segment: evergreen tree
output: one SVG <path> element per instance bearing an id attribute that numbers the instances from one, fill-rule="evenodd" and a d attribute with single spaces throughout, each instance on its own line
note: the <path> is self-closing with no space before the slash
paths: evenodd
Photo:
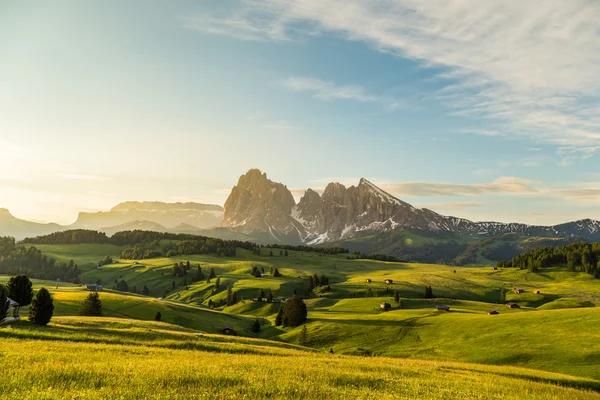
<path id="1" fill-rule="evenodd" d="M 307 280 L 307 289 L 309 292 L 313 290 L 314 288 L 314 282 L 312 277 L 308 277 Z"/>
<path id="2" fill-rule="evenodd" d="M 277 268 L 276 267 L 273 273 L 273 276 L 276 277 L 282 276 L 281 275 Z"/>
<path id="3" fill-rule="evenodd" d="M 299 340 L 299 344 L 302 346 L 306 346 L 308 343 L 308 334 L 307 329 L 305 324 L 300 334 Z"/>
<path id="4" fill-rule="evenodd" d="M 254 276 L 258 278 L 262 277 L 261 276 L 261 274 L 260 270 L 256 269 Z"/>
<path id="5" fill-rule="evenodd" d="M 143 295 L 148 296 L 150 295 L 150 293 L 149 289 L 145 284 L 142 292 Z"/>
<path id="6" fill-rule="evenodd" d="M 503 304 L 506 302 L 506 292 L 504 288 L 503 287 L 500 291 L 500 303 Z"/>
<path id="7" fill-rule="evenodd" d="M 282 322 L 284 327 L 293 327 L 298 326 L 306 321 L 307 315 L 307 310 L 306 306 L 304 302 L 300 297 L 296 296 L 292 296 L 285 304 L 283 313 L 282 318 Z"/>
<path id="8" fill-rule="evenodd" d="M 275 326 L 279 326 L 282 324 L 283 312 L 283 307 L 280 307 L 275 320 Z"/>
<path id="9" fill-rule="evenodd" d="M 271 256 L 273 256 L 273 252 L 271 251 L 270 250 L 269 256 L 273 257 Z"/>
<path id="10" fill-rule="evenodd" d="M 260 323 L 258 319 L 256 319 L 251 329 L 253 333 L 259 333 L 261 329 Z"/>
<path id="11" fill-rule="evenodd" d="M 101 301 L 97 292 L 93 292 L 88 295 L 82 304 L 80 310 L 79 315 L 86 316 L 102 316 L 102 305 Z"/>
<path id="12" fill-rule="evenodd" d="M 8 291 L 7 296 L 18 303 L 22 307 L 26 306 L 30 304 L 33 298 L 33 293 L 32 284 L 28 277 L 24 275 L 18 275 L 10 278 L 10 279 L 7 285 L 7 289 Z"/>
<path id="13" fill-rule="evenodd" d="M 210 276 L 209 276 L 206 281 L 206 283 L 211 283 L 211 279 Z"/>
<path id="14" fill-rule="evenodd" d="M 186 270 L 189 271 L 191 267 L 190 261 L 186 261 Z"/>
<path id="15" fill-rule="evenodd" d="M 283 255 L 283 251 L 281 249 L 279 252 L 279 256 L 282 256 Z"/>
<path id="16" fill-rule="evenodd" d="M 394 293 L 394 301 L 397 303 L 399 303 L 400 299 L 399 301 L 399 292 L 396 290 Z"/>
<path id="17" fill-rule="evenodd" d="M 257 299 L 258 302 L 262 302 L 265 295 L 264 290 L 262 289 L 260 289 L 259 292 Z"/>
<path id="18" fill-rule="evenodd" d="M 204 277 L 203 272 L 202 274 L 201 266 L 199 265 L 197 265 L 197 267 L 193 280 L 196 282 L 201 281 Z"/>
<path id="19" fill-rule="evenodd" d="M 155 321 L 156 321 L 160 322 L 162 318 L 161 312 L 157 312 L 155 316 Z"/>
<path id="20" fill-rule="evenodd" d="M 8 300 L 8 291 L 5 285 L 1 283 L 0 284 L 0 321 L 1 321 L 7 317 L 7 315 L 8 309 L 10 304 Z"/>
<path id="21" fill-rule="evenodd" d="M 217 288 L 217 290 L 220 286 L 220 277 L 217 277 L 215 283 L 215 288 Z"/>
<path id="22" fill-rule="evenodd" d="M 29 320 L 36 324 L 41 325 L 47 325 L 50 321 L 53 315 L 54 307 L 52 298 L 48 290 L 42 287 L 36 294 L 32 302 L 31 306 L 29 310 Z"/>
<path id="23" fill-rule="evenodd" d="M 215 278 L 216 276 L 214 268 L 212 268 L 210 269 L 209 278 Z"/>
<path id="24" fill-rule="evenodd" d="M 284 255 L 285 256 L 287 257 L 288 256 L 288 252 L 289 251 L 285 250 Z"/>
<path id="25" fill-rule="evenodd" d="M 214 309 L 214 305 L 212 299 L 209 299 L 208 303 L 208 307 L 212 309 L 213 307 Z"/>
<path id="26" fill-rule="evenodd" d="M 273 295 L 270 289 L 269 288 L 269 292 L 266 299 L 268 303 L 272 303 L 273 301 Z"/>
<path id="27" fill-rule="evenodd" d="M 174 280 L 172 283 L 172 289 L 174 290 L 176 287 L 176 283 Z"/>
<path id="28" fill-rule="evenodd" d="M 270 273 L 269 271 L 270 275 L 273 275 L 274 271 L 273 266 L 270 266 Z"/>
<path id="29" fill-rule="evenodd" d="M 429 299 L 429 298 L 433 298 L 433 294 L 431 286 L 425 286 L 425 291 L 424 298 Z"/>

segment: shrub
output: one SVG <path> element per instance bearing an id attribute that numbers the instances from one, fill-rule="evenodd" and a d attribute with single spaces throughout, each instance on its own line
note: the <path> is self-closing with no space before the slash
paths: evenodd
<path id="1" fill-rule="evenodd" d="M 34 323 L 40 325 L 47 325 L 50 321 L 53 315 L 54 307 L 52 298 L 49 292 L 46 288 L 42 287 L 37 293 L 32 302 L 32 304 L 29 310 L 29 320 Z"/>
<path id="2" fill-rule="evenodd" d="M 161 312 L 157 312 L 155 316 L 155 321 L 156 321 L 160 322 L 162 318 Z"/>

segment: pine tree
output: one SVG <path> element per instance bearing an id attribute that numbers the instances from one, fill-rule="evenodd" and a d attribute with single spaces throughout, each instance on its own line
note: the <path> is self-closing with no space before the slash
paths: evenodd
<path id="1" fill-rule="evenodd" d="M 149 289 L 145 284 L 142 292 L 143 295 L 148 296 L 150 295 L 150 293 Z"/>
<path id="2" fill-rule="evenodd" d="M 276 267 L 273 273 L 273 276 L 276 277 L 282 276 L 281 275 L 277 268 Z"/>
<path id="3" fill-rule="evenodd" d="M 97 292 L 93 292 L 88 295 L 82 304 L 79 315 L 86 316 L 102 316 L 102 305 L 101 301 Z"/>
<path id="4" fill-rule="evenodd" d="M 174 290 L 176 287 L 176 283 L 174 280 L 172 283 L 172 289 Z"/>
<path id="5" fill-rule="evenodd" d="M 283 307 L 280 307 L 275 320 L 275 326 L 279 326 L 282 324 L 283 312 Z"/>
<path id="6" fill-rule="evenodd" d="M 506 293 L 504 288 L 503 287 L 500 291 L 500 300 L 501 304 L 504 304 L 506 301 Z"/>
<path id="7" fill-rule="evenodd" d="M 257 299 L 258 302 L 262 302 L 263 300 L 264 295 L 265 297 L 264 290 L 262 289 L 260 289 L 259 292 Z"/>
<path id="8" fill-rule="evenodd" d="M 398 303 L 400 302 L 399 297 L 399 292 L 396 290 L 394 293 L 394 300 L 397 304 Z"/>
<path id="9" fill-rule="evenodd" d="M 260 323 L 258 319 L 256 319 L 251 329 L 253 333 L 259 333 L 261 329 Z"/>
<path id="10" fill-rule="evenodd" d="M 220 285 L 220 277 L 217 277 L 216 281 L 215 282 L 215 287 L 218 289 Z"/>
<path id="11" fill-rule="evenodd" d="M 214 305 L 212 299 L 209 299 L 208 303 L 208 307 L 212 309 L 213 307 L 214 309 Z"/>
<path id="12" fill-rule="evenodd" d="M 300 334 L 299 340 L 299 344 L 302 346 L 306 346 L 308 343 L 308 334 L 307 329 L 305 324 Z"/>
<path id="13" fill-rule="evenodd" d="M 33 298 L 33 293 L 32 284 L 28 277 L 24 275 L 18 275 L 10 278 L 10 279 L 7 285 L 7 296 L 18 303 L 22 307 L 26 306 L 30 304 Z"/>
<path id="14" fill-rule="evenodd" d="M 47 325 L 50 321 L 53 315 L 54 307 L 52 298 L 48 290 L 43 287 L 37 292 L 32 302 L 31 306 L 29 310 L 29 320 L 36 324 L 41 325 Z"/>
<path id="15" fill-rule="evenodd" d="M 307 310 L 306 306 L 304 302 L 300 297 L 296 296 L 292 296 L 285 304 L 283 313 L 282 318 L 282 322 L 284 327 L 293 327 L 298 326 L 306 321 L 307 315 Z"/>
<path id="16" fill-rule="evenodd" d="M 6 287 L 6 286 L 1 283 L 0 284 L 0 321 L 1 321 L 7 317 L 8 307 L 9 309 L 10 304 L 8 300 L 8 291 Z"/>
<path id="17" fill-rule="evenodd" d="M 155 321 L 159 321 L 160 322 L 162 318 L 161 312 L 157 312 L 155 316 Z"/>
<path id="18" fill-rule="evenodd" d="M 289 251 L 285 250 L 284 255 L 285 256 L 287 257 L 288 256 L 288 252 Z"/>
<path id="19" fill-rule="evenodd" d="M 190 261 L 186 261 L 186 270 L 189 271 L 191 267 Z"/>
<path id="20" fill-rule="evenodd" d="M 274 273 L 274 271 L 273 266 L 270 266 L 270 275 L 273 275 Z"/>
<path id="21" fill-rule="evenodd" d="M 209 278 L 215 278 L 216 276 L 216 274 L 214 268 L 212 268 L 210 269 Z"/>
<path id="22" fill-rule="evenodd" d="M 283 251 L 281 249 L 279 252 L 279 256 L 282 256 L 283 255 Z"/>
<path id="23" fill-rule="evenodd" d="M 269 292 L 266 299 L 268 303 L 272 303 L 273 301 L 273 295 L 270 289 L 269 288 Z"/>

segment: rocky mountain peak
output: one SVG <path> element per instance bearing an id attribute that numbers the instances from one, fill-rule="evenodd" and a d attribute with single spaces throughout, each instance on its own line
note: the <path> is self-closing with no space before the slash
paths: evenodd
<path id="1" fill-rule="evenodd" d="M 257 169 L 250 169 L 247 173 L 241 176 L 225 202 L 223 226 L 235 228 L 243 232 L 265 231 L 269 233 L 275 241 L 280 241 L 285 236 L 292 234 L 299 235 L 298 229 L 294 225 L 294 220 L 291 216 L 292 210 L 296 204 L 292 195 L 285 185 L 269 180 L 266 175 Z"/>

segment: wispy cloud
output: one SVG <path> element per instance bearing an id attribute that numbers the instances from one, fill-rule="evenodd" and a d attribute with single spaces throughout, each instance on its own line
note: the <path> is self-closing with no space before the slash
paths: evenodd
<path id="1" fill-rule="evenodd" d="M 513 177 L 502 177 L 490 183 L 468 184 L 450 184 L 442 183 L 420 182 L 383 183 L 378 186 L 392 194 L 400 196 L 430 197 L 431 196 L 477 196 L 506 193 L 515 194 L 527 194 L 536 193 L 538 190 L 532 186 L 535 181 Z"/>
<path id="2" fill-rule="evenodd" d="M 527 137 L 539 143 L 549 143 L 572 150 L 575 158 L 598 151 L 600 140 L 600 82 L 597 78 L 597 67 L 600 63 L 600 32 L 597 22 L 600 18 L 600 3 L 586 0 L 547 0 L 542 6 L 536 1 L 494 0 L 483 2 L 476 0 L 406 0 L 394 2 L 369 2 L 361 0 L 242 0 L 243 8 L 235 14 L 224 17 L 202 14 L 187 21 L 187 25 L 206 32 L 251 40 L 285 40 L 296 37 L 298 31 L 329 32 L 344 36 L 349 40 L 366 42 L 376 49 L 419 61 L 425 66 L 441 67 L 446 70 L 436 77 L 445 87 L 435 96 L 457 115 L 488 120 L 493 128 L 470 132 L 492 136 Z M 360 91 L 349 91 L 346 95 L 360 101 L 373 101 L 371 95 Z M 326 89 L 315 89 L 320 95 L 327 99 Z"/>
<path id="3" fill-rule="evenodd" d="M 111 178 L 104 176 L 96 175 L 92 174 L 72 173 L 62 173 L 58 175 L 64 179 L 68 180 L 85 181 L 106 181 L 111 179 Z"/>
<path id="4" fill-rule="evenodd" d="M 402 101 L 389 97 L 375 95 L 367 92 L 363 87 L 356 85 L 339 85 L 329 81 L 325 81 L 318 79 L 306 77 L 292 77 L 282 81 L 282 85 L 291 90 L 298 92 L 306 92 L 311 93 L 314 97 L 324 101 L 337 100 L 352 100 L 365 103 L 380 103 L 385 107 L 389 109 L 397 109 L 402 105 Z"/>

